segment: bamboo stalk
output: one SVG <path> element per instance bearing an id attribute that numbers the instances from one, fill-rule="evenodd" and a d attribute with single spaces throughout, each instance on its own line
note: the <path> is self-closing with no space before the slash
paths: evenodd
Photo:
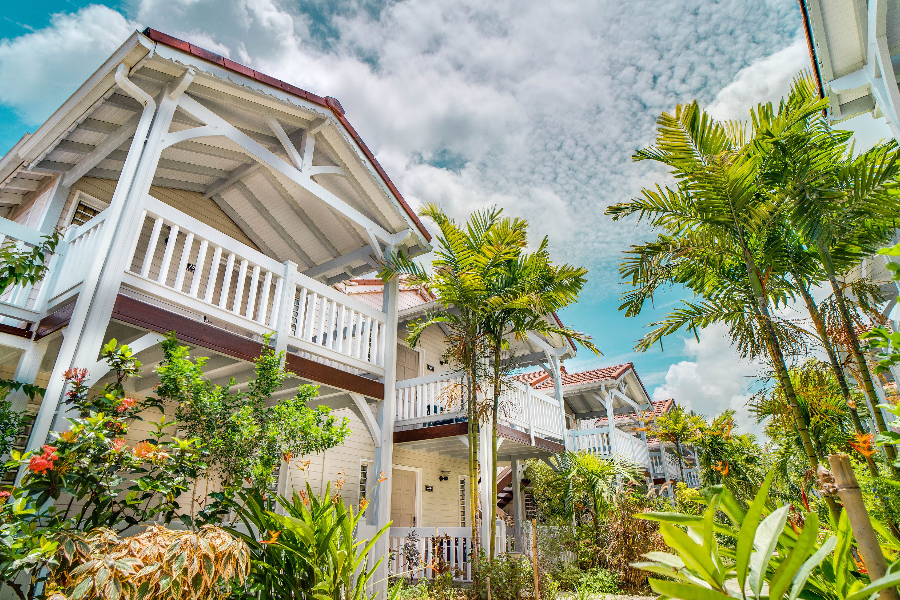
<path id="1" fill-rule="evenodd" d="M 856 540 L 858 548 L 872 581 L 884 576 L 887 569 L 887 564 L 877 539 L 869 516 L 864 504 L 863 497 L 848 456 L 844 454 L 833 454 L 828 457 L 837 492 L 844 506 Z M 879 600 L 900 600 L 900 595 L 894 586 L 880 591 Z"/>
<path id="2" fill-rule="evenodd" d="M 540 600 L 539 591 L 539 585 L 538 562 L 537 560 L 538 554 L 536 522 L 536 518 L 532 518 L 532 559 L 533 565 L 534 587 L 534 600 Z"/>

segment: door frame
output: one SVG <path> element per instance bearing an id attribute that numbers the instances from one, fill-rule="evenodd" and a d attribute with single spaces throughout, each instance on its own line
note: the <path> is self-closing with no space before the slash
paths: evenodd
<path id="1" fill-rule="evenodd" d="M 415 527 L 422 527 L 422 469 L 423 468 L 397 464 L 392 464 L 392 470 L 396 469 L 415 472 L 416 476 L 416 487 L 414 509 Z M 392 504 L 393 502 L 393 493 L 392 495 Z"/>

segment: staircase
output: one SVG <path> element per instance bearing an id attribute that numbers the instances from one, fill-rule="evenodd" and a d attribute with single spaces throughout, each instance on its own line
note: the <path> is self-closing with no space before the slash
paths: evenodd
<path id="1" fill-rule="evenodd" d="M 505 467 L 498 473 L 497 496 L 497 507 L 509 513 L 512 509 L 511 504 L 514 496 L 512 471 L 510 467 Z M 525 487 L 523 498 L 526 518 L 531 518 L 535 513 L 535 507 L 530 488 L 530 480 L 522 478 L 522 483 Z M 509 510 L 506 509 L 509 505 Z"/>

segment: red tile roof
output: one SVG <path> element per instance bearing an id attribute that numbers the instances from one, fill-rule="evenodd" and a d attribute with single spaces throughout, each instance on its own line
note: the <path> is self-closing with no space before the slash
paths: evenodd
<path id="1" fill-rule="evenodd" d="M 596 382 L 600 382 L 614 380 L 618 378 L 629 370 L 633 368 L 633 363 L 626 363 L 626 364 L 573 373 L 562 372 L 562 384 L 564 387 Z M 553 388 L 553 381 L 549 378 L 532 385 L 536 389 Z"/>
<path id="2" fill-rule="evenodd" d="M 538 370 L 515 375 L 514 378 L 522 383 L 530 385 L 533 387 L 539 383 L 549 379 L 550 375 L 542 369 Z"/>
<path id="3" fill-rule="evenodd" d="M 332 97 L 322 97 L 242 65 L 212 52 L 148 27 L 143 31 L 144 35 L 154 41 L 188 53 L 250 78 L 329 109 L 348 132 L 371 163 L 385 184 L 391 191 L 427 241 L 431 242 L 431 237 L 413 209 L 409 206 L 384 170 L 344 115 L 344 111 L 339 101 Z"/>

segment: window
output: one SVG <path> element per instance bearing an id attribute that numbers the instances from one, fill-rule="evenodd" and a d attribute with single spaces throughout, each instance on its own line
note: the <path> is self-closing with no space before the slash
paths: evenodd
<path id="1" fill-rule="evenodd" d="M 358 505 L 361 504 L 364 499 L 366 499 L 367 478 L 368 472 L 368 463 L 361 463 L 360 467 L 359 486 L 358 494 L 359 496 L 359 501 Z M 364 515 L 366 511 L 362 511 Z"/>
<path id="2" fill-rule="evenodd" d="M 464 476 L 460 476 L 459 481 L 458 503 L 459 511 L 459 527 L 466 527 L 466 507 L 467 503 L 466 484 L 466 480 Z"/>

